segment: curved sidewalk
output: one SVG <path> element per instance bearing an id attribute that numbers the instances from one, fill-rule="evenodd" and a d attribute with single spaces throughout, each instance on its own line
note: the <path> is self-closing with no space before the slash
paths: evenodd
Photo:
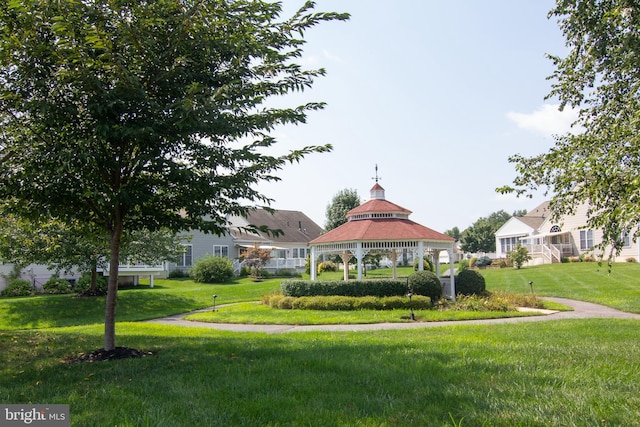
<path id="1" fill-rule="evenodd" d="M 566 311 L 560 312 L 554 311 L 544 315 L 523 317 L 476 320 L 400 323 L 353 324 L 309 325 L 264 325 L 216 323 L 190 321 L 183 319 L 188 313 L 151 320 L 147 322 L 190 327 L 196 327 L 238 332 L 252 332 L 277 333 L 315 331 L 359 331 L 408 329 L 476 324 L 495 324 L 529 322 L 568 319 L 609 318 L 640 319 L 640 314 L 628 313 L 597 304 L 561 298 L 544 298 L 547 300 L 557 302 L 572 307 L 574 311 Z"/>

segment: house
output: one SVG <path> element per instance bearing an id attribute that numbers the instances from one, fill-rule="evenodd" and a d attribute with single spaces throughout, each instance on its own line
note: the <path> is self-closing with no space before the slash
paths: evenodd
<path id="1" fill-rule="evenodd" d="M 523 216 L 510 218 L 495 234 L 497 258 L 504 258 L 519 245 L 526 247 L 533 259 L 530 264 L 540 264 L 561 262 L 563 258 L 578 257 L 585 255 L 591 255 L 594 246 L 602 242 L 602 230 L 586 229 L 588 205 L 582 205 L 577 208 L 574 214 L 565 216 L 556 221 L 552 219 L 548 201 L 541 204 Z M 619 254 L 614 256 L 614 262 L 624 261 L 631 257 L 638 261 L 640 246 L 637 242 L 632 242 L 628 232 L 623 238 L 624 246 Z"/>
<path id="2" fill-rule="evenodd" d="M 139 264 L 120 264 L 119 269 L 119 280 L 123 283 L 138 284 L 140 277 L 149 277 L 152 287 L 154 277 L 163 277 L 175 270 L 186 272 L 200 259 L 207 255 L 226 257 L 233 261 L 235 272 L 239 273 L 242 267 L 241 255 L 250 247 L 272 248 L 272 258 L 264 268 L 268 271 L 289 270 L 299 271 L 304 270 L 308 249 L 308 243 L 322 234 L 323 229 L 301 211 L 277 210 L 272 214 L 264 209 L 257 209 L 245 217 L 236 216 L 227 218 L 229 224 L 227 232 L 220 236 L 195 230 L 186 232 L 192 238 L 182 241 L 185 249 L 177 262 L 165 262 L 154 266 Z M 55 273 L 44 266 L 30 266 L 22 271 L 22 277 L 33 283 L 35 287 L 40 287 Z M 250 224 L 264 226 L 272 230 L 282 230 L 277 236 L 261 232 L 257 233 L 249 233 L 242 229 Z M 6 286 L 3 274 L 8 275 L 14 267 L 10 264 L 0 264 L 0 291 Z M 74 279 L 80 276 L 76 273 L 64 278 Z"/>
<path id="3" fill-rule="evenodd" d="M 226 257 L 234 261 L 234 268 L 238 273 L 242 266 L 241 257 L 248 248 L 255 247 L 272 250 L 272 258 L 264 268 L 268 271 L 273 272 L 280 270 L 302 270 L 305 266 L 308 242 L 320 236 L 324 230 L 301 211 L 283 210 L 276 210 L 272 213 L 263 209 L 257 209 L 249 213 L 246 217 L 236 216 L 228 217 L 228 231 L 222 236 L 208 234 L 198 231 L 191 231 L 192 239 L 183 243 L 186 249 L 178 263 L 169 263 L 167 271 L 180 270 L 186 272 L 200 259 L 207 255 Z M 280 230 L 282 233 L 248 232 L 245 228 L 250 225 L 259 226 L 265 226 L 270 230 Z"/>

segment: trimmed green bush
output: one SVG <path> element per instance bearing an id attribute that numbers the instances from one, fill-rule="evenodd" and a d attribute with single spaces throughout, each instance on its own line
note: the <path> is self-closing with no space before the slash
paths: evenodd
<path id="1" fill-rule="evenodd" d="M 362 297 L 334 296 L 308 296 L 296 298 L 277 294 L 268 296 L 267 303 L 270 307 L 280 309 L 319 310 L 344 311 L 359 310 L 382 310 L 405 309 L 431 309 L 431 301 L 428 297 L 422 296 L 415 296 L 410 299 L 405 296 L 373 297 L 372 296 Z"/>
<path id="2" fill-rule="evenodd" d="M 43 286 L 43 292 L 49 294 L 65 294 L 73 292 L 73 288 L 71 284 L 68 280 L 60 278 L 55 277 L 51 277 Z"/>
<path id="3" fill-rule="evenodd" d="M 233 266 L 230 260 L 226 258 L 208 255 L 200 259 L 193 267 L 190 271 L 189 275 L 195 282 L 202 283 L 223 283 L 229 280 L 233 275 Z"/>
<path id="4" fill-rule="evenodd" d="M 322 281 L 300 280 L 286 280 L 281 283 L 281 290 L 283 295 L 296 297 L 311 296 L 352 296 L 356 297 L 367 296 L 376 296 L 381 297 L 390 296 L 405 295 L 408 291 L 407 286 L 405 281 L 399 280 L 386 280 L 346 281 Z"/>
<path id="5" fill-rule="evenodd" d="M 91 273 L 83 273 L 76 283 L 73 290 L 79 293 L 83 293 L 89 291 L 91 287 Z M 106 292 L 107 288 L 107 278 L 99 273 L 96 277 L 96 290 L 99 292 Z"/>
<path id="6" fill-rule="evenodd" d="M 176 269 L 169 272 L 170 273 L 166 276 L 170 279 L 185 278 L 190 277 L 187 275 L 189 274 L 184 271 L 179 269 Z"/>
<path id="7" fill-rule="evenodd" d="M 442 297 L 442 285 L 436 274 L 430 271 L 419 271 L 409 275 L 408 280 L 409 290 L 415 295 L 419 295 L 428 296 L 432 302 L 436 302 Z"/>
<path id="8" fill-rule="evenodd" d="M 455 278 L 455 286 L 456 294 L 469 295 L 478 295 L 483 294 L 486 290 L 486 285 L 484 277 L 478 272 L 474 270 L 467 269 L 460 272 Z"/>
<path id="9" fill-rule="evenodd" d="M 35 295 L 35 290 L 32 284 L 27 281 L 23 279 L 15 279 L 10 282 L 2 292 L 2 295 L 11 297 L 26 296 Z"/>

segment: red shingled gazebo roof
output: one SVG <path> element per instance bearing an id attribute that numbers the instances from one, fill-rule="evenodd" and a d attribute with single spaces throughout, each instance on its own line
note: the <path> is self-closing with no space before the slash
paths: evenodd
<path id="1" fill-rule="evenodd" d="M 409 219 L 410 210 L 388 201 L 384 199 L 384 190 L 377 182 L 371 190 L 372 199 L 348 212 L 347 214 L 348 222 L 311 241 L 312 245 L 317 244 L 362 241 L 413 240 L 452 242 L 456 239 L 419 224 Z"/>

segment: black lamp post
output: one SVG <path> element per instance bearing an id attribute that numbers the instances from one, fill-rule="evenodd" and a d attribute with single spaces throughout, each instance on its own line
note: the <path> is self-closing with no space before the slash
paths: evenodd
<path id="1" fill-rule="evenodd" d="M 412 291 L 411 293 L 410 291 L 407 295 L 409 297 L 410 315 L 410 319 L 413 321 L 417 320 L 415 318 L 415 316 L 412 307 L 411 299 L 413 295 Z"/>
<path id="2" fill-rule="evenodd" d="M 213 305 L 213 310 L 214 312 L 217 311 L 216 308 L 216 301 L 217 295 L 213 295 L 214 304 Z"/>
<path id="3" fill-rule="evenodd" d="M 532 295 L 535 299 L 535 296 L 533 288 L 533 283 L 534 282 L 530 281 L 528 283 L 530 286 L 532 294 Z"/>

